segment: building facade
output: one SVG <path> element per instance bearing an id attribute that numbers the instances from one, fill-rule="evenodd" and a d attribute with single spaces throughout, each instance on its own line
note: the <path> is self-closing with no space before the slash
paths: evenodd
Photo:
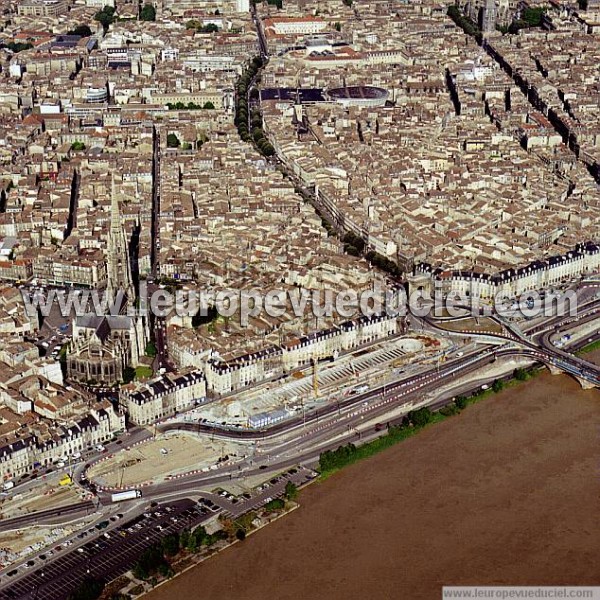
<path id="1" fill-rule="evenodd" d="M 122 408 L 128 415 L 130 421 L 138 425 L 147 425 L 161 419 L 189 409 L 205 399 L 206 393 L 206 381 L 204 375 L 200 370 L 189 370 L 172 375 L 166 375 L 148 384 L 123 386 L 120 391 L 120 404 Z"/>
<path id="2" fill-rule="evenodd" d="M 124 234 L 118 202 L 113 184 L 111 203 L 111 218 L 107 254 L 107 278 L 106 293 L 109 299 L 108 314 L 98 314 L 92 313 L 76 317 L 73 323 L 73 333 L 71 346 L 67 361 L 67 373 L 69 379 L 82 382 L 92 382 L 112 385 L 124 380 L 124 371 L 127 366 L 137 366 L 144 352 L 148 338 L 147 325 L 142 315 L 130 316 L 127 311 L 135 303 L 135 292 L 132 281 L 128 244 Z"/>

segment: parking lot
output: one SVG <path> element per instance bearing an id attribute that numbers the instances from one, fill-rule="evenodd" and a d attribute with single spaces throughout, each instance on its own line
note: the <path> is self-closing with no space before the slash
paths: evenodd
<path id="1" fill-rule="evenodd" d="M 190 499 L 155 506 L 131 520 L 122 521 L 122 515 L 114 515 L 108 520 L 82 531 L 72 538 L 53 547 L 36 559 L 11 571 L 0 580 L 0 600 L 64 600 L 87 576 L 109 581 L 123 574 L 133 567 L 142 551 L 169 534 L 192 528 L 218 514 L 223 514 L 234 519 L 249 511 L 258 509 L 271 500 L 282 496 L 289 480 L 299 487 L 317 476 L 312 470 L 297 466 L 275 476 L 250 491 L 237 497 L 222 488 L 214 493 L 203 493 L 198 503 Z"/>
<path id="2" fill-rule="evenodd" d="M 212 495 L 204 495 L 206 505 L 212 509 L 212 504 L 216 505 L 227 516 L 236 518 L 249 511 L 258 509 L 271 500 L 283 496 L 287 481 L 290 481 L 299 487 L 307 483 L 316 477 L 315 472 L 303 467 L 295 467 L 284 472 L 259 485 L 253 490 L 237 497 L 223 489 Z"/>
<path id="3" fill-rule="evenodd" d="M 142 551 L 167 535 L 192 527 L 209 519 L 215 513 L 200 507 L 190 499 L 156 507 L 147 513 L 127 522 L 109 521 L 105 528 L 99 529 L 95 527 L 80 533 L 67 549 L 68 553 L 61 556 L 65 551 L 65 544 L 56 546 L 46 554 L 46 560 L 40 558 L 28 568 L 27 564 L 16 573 L 4 577 L 0 584 L 0 600 L 64 600 L 88 576 L 109 581 L 123 574 L 134 565 Z M 29 571 L 24 577 L 16 579 L 21 573 Z M 58 555 L 57 559 L 47 562 Z M 10 579 L 15 578 L 14 584 Z"/>

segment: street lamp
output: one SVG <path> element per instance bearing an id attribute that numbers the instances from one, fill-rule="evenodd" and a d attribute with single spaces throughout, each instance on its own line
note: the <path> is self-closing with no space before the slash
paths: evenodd
<path id="1" fill-rule="evenodd" d="M 33 596 L 33 600 L 37 600 L 39 593 L 40 588 L 44 582 L 40 581 L 35 589 L 34 595 Z M 45 575 L 43 571 L 40 571 L 40 575 L 42 579 Z"/>

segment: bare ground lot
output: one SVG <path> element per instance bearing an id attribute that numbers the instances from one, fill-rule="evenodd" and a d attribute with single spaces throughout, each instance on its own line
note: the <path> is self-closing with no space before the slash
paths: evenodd
<path id="1" fill-rule="evenodd" d="M 221 457 L 234 454 L 240 451 L 240 446 L 233 443 L 200 439 L 186 433 L 176 435 L 160 436 L 133 448 L 120 450 L 111 457 L 94 465 L 89 469 L 88 476 L 92 479 L 96 479 L 105 485 L 135 485 L 148 480 L 161 478 L 168 474 L 187 469 L 191 470 L 212 465 Z"/>
<path id="2" fill-rule="evenodd" d="M 147 600 L 169 600 L 194 596 L 202 588 L 202 597 L 214 599 L 341 600 L 359 599 L 440 600 L 442 584 L 600 585 L 597 557 L 597 518 L 599 483 L 600 391 L 583 391 L 572 378 L 546 374 L 468 408 L 466 412 L 431 428 L 381 454 L 353 466 L 301 493 L 301 509 L 153 592 Z"/>

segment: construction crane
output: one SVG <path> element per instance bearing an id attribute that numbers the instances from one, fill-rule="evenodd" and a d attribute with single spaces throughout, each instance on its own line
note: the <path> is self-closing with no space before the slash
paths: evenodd
<path id="1" fill-rule="evenodd" d="M 319 393 L 318 378 L 318 358 L 315 352 L 312 357 L 313 365 L 313 387 L 314 397 L 317 398 Z"/>

